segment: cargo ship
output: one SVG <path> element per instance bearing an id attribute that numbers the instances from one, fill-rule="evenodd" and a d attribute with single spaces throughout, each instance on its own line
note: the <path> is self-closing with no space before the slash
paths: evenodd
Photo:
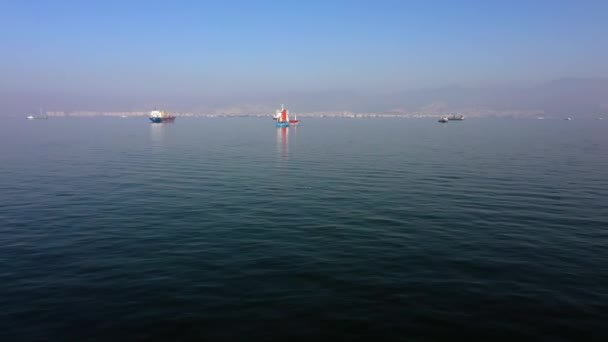
<path id="1" fill-rule="evenodd" d="M 154 110 L 150 112 L 149 118 L 151 122 L 156 123 L 168 122 L 172 122 L 174 121 L 176 117 L 167 113 L 163 111 Z"/>
<path id="2" fill-rule="evenodd" d="M 273 117 L 274 120 L 276 120 L 276 127 L 289 127 L 292 125 L 297 125 L 300 121 L 296 119 L 298 118 L 294 116 L 294 119 L 289 119 L 289 113 L 287 109 L 285 109 L 283 105 L 281 105 L 281 109 L 276 111 L 275 115 Z"/>

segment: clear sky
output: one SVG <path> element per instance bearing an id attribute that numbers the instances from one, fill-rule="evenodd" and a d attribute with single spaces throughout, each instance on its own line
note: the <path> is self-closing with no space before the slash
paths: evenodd
<path id="1" fill-rule="evenodd" d="M 310 1 L 292 0 L 270 1 L 30 1 L 0 0 L 0 90 L 6 92 L 37 92 L 111 96 L 117 94 L 144 97 L 162 94 L 178 98 L 198 95 L 216 96 L 294 91 L 353 90 L 375 92 L 459 84 L 468 85 L 541 82 L 563 77 L 608 77 L 608 1 L 405 1 Z"/>

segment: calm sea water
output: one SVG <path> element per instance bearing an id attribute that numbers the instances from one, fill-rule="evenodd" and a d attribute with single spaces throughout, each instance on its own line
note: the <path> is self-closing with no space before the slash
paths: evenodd
<path id="1" fill-rule="evenodd" d="M 258 340 L 333 339 L 453 340 L 457 337 L 500 339 L 587 340 L 608 338 L 608 170 L 608 121 L 473 119 L 441 125 L 432 120 L 364 120 L 308 119 L 298 128 L 276 129 L 270 119 L 179 119 L 173 124 L 149 124 L 145 118 L 100 119 L 4 120 L 0 126 L 0 340 Z"/>

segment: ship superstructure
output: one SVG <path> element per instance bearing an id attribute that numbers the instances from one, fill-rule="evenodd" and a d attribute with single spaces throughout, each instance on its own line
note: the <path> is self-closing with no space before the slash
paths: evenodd
<path id="1" fill-rule="evenodd" d="M 170 122 L 174 121 L 176 117 L 165 112 L 165 111 L 154 110 L 150 112 L 149 117 L 150 121 L 154 123 Z"/>
<path id="2" fill-rule="evenodd" d="M 294 119 L 289 119 L 289 111 L 283 107 L 285 106 L 281 104 L 281 109 L 276 111 L 274 116 L 273 117 L 275 121 L 276 119 L 276 127 L 290 127 L 290 125 L 297 125 L 299 122 L 295 116 Z"/>

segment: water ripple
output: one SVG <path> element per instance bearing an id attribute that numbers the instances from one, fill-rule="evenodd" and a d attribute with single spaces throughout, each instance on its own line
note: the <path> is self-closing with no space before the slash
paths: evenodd
<path id="1" fill-rule="evenodd" d="M 608 337 L 603 326 L 608 318 L 607 268 L 608 262 L 608 181 L 602 171 L 608 169 L 606 127 L 587 122 L 532 124 L 522 121 L 473 120 L 443 127 L 426 120 L 309 120 L 300 128 L 277 131 L 268 120 L 181 120 L 172 125 L 150 125 L 134 120 L 49 120 L 33 127 L 30 122 L 9 122 L 1 128 L 0 229 L 0 340 L 166 339 L 170 340 L 335 339 L 451 340 L 455 337 L 494 339 L 498 337 L 562 340 Z"/>

